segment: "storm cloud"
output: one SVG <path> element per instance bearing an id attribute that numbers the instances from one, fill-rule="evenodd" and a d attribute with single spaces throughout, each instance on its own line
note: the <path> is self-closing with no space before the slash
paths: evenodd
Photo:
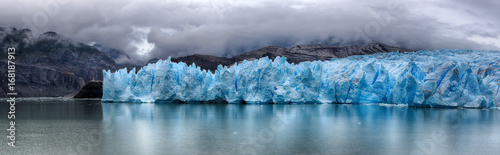
<path id="1" fill-rule="evenodd" d="M 108 1 L 88 0 L 51 0 L 45 1 L 31 0 L 3 1 L 0 7 L 0 27 L 31 28 L 35 36 L 47 31 L 54 31 L 65 37 L 84 43 L 96 42 L 112 48 L 121 49 L 133 57 L 135 63 L 143 63 L 151 58 L 179 57 L 194 54 L 206 54 L 218 56 L 230 56 L 267 46 L 284 46 L 288 47 L 299 44 L 319 43 L 337 45 L 360 44 L 375 42 L 416 50 L 449 48 L 491 50 L 500 50 L 500 1 L 470 1 L 466 0 L 452 1 L 433 0 L 421 1 L 386 0 L 379 1 L 367 0 L 352 1 L 346 0 L 335 1 L 323 0 L 255 0 L 250 1 L 238 0 L 112 0 Z"/>

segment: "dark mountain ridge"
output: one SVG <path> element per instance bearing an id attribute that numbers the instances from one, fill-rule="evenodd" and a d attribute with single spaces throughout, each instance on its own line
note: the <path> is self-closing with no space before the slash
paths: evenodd
<path id="1" fill-rule="evenodd" d="M 7 49 L 14 46 L 16 50 L 15 54 L 16 76 L 16 91 L 19 97 L 41 97 L 64 96 L 78 91 L 88 82 L 94 79 L 102 79 L 102 69 L 109 69 L 114 70 L 116 69 L 114 60 L 109 57 L 104 53 L 91 46 L 63 38 L 55 32 L 46 32 L 35 38 L 29 29 L 0 28 L 0 47 L 3 55 L 7 55 Z M 7 63 L 7 59 L 0 59 L 0 78 L 0 95 L 5 97 L 7 90 Z"/>
<path id="2" fill-rule="evenodd" d="M 359 45 L 337 46 L 319 44 L 303 45 L 297 45 L 288 49 L 283 47 L 273 46 L 266 47 L 253 51 L 234 56 L 230 58 L 207 55 L 196 54 L 183 57 L 174 58 L 170 59 L 174 62 L 183 62 L 189 65 L 194 63 L 202 69 L 210 70 L 212 72 L 216 70 L 218 65 L 229 66 L 233 65 L 234 63 L 238 63 L 244 60 L 255 60 L 266 56 L 274 60 L 277 56 L 286 57 L 288 62 L 297 64 L 298 63 L 306 61 L 325 60 L 330 60 L 334 58 L 343 58 L 354 55 L 368 55 L 377 53 L 394 52 L 408 52 L 412 50 L 391 46 L 379 43 L 374 43 L 366 45 Z M 154 63 L 158 61 L 158 57 L 148 61 L 148 63 Z"/>

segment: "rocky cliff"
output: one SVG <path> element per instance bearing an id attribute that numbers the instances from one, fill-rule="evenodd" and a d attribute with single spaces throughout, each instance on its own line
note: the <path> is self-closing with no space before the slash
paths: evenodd
<path id="1" fill-rule="evenodd" d="M 91 46 L 65 39 L 54 32 L 47 32 L 37 37 L 33 37 L 29 29 L 4 28 L 0 28 L 0 47 L 2 55 L 6 56 L 8 47 L 16 47 L 15 61 L 16 65 L 16 89 L 19 97 L 46 97 L 63 96 L 77 92 L 88 82 L 94 79 L 102 79 L 102 69 L 116 69 L 114 60 L 102 52 Z M 0 60 L 0 97 L 4 97 L 7 90 L 7 60 L 4 58 Z"/>
<path id="2" fill-rule="evenodd" d="M 75 98 L 102 98 L 103 94 L 103 90 L 102 86 L 103 82 L 99 80 L 93 80 L 95 81 L 91 81 L 84 86 L 74 97 Z"/>

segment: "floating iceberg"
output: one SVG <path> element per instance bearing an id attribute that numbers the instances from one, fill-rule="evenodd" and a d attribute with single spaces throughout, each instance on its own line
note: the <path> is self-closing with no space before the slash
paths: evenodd
<path id="1" fill-rule="evenodd" d="M 500 51 L 446 50 L 423 51 L 404 53 L 380 53 L 373 55 L 353 56 L 341 59 L 333 59 L 329 61 L 322 61 L 304 62 L 297 64 L 289 64 L 284 57 L 278 57 L 273 61 L 266 57 L 253 61 L 243 61 L 230 67 L 220 66 L 214 73 L 201 69 L 193 64 L 188 66 L 188 64 L 171 62 L 170 58 L 144 67 L 136 73 L 135 69 L 129 71 L 122 69 L 115 72 L 103 71 L 104 77 L 102 102 L 129 102 L 190 101 L 226 101 L 230 103 L 273 103 L 277 104 L 300 103 L 350 103 L 354 104 L 373 103 L 399 104 L 411 106 L 444 107 L 465 107 L 482 108 L 500 106 Z"/>

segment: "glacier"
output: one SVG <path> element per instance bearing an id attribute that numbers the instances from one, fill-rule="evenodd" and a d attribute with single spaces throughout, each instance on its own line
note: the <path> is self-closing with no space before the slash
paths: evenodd
<path id="1" fill-rule="evenodd" d="M 103 70 L 103 102 L 151 102 L 174 101 L 194 102 L 223 101 L 230 103 L 272 103 L 276 104 L 321 103 L 340 103 L 353 104 L 378 103 L 430 107 L 447 107 L 488 108 L 500 106 L 500 51 L 486 51 L 447 49 L 432 51 L 380 53 L 372 55 L 361 55 L 327 61 L 302 62 L 298 64 L 288 63 L 285 57 L 278 57 L 273 60 L 266 57 L 251 61 L 242 61 L 229 67 L 219 65 L 215 72 L 204 70 L 194 64 L 188 65 L 182 62 L 178 63 L 172 62 L 170 58 L 146 66 L 136 72 L 135 68 L 130 71 L 123 69 L 112 72 L 108 70 Z"/>

